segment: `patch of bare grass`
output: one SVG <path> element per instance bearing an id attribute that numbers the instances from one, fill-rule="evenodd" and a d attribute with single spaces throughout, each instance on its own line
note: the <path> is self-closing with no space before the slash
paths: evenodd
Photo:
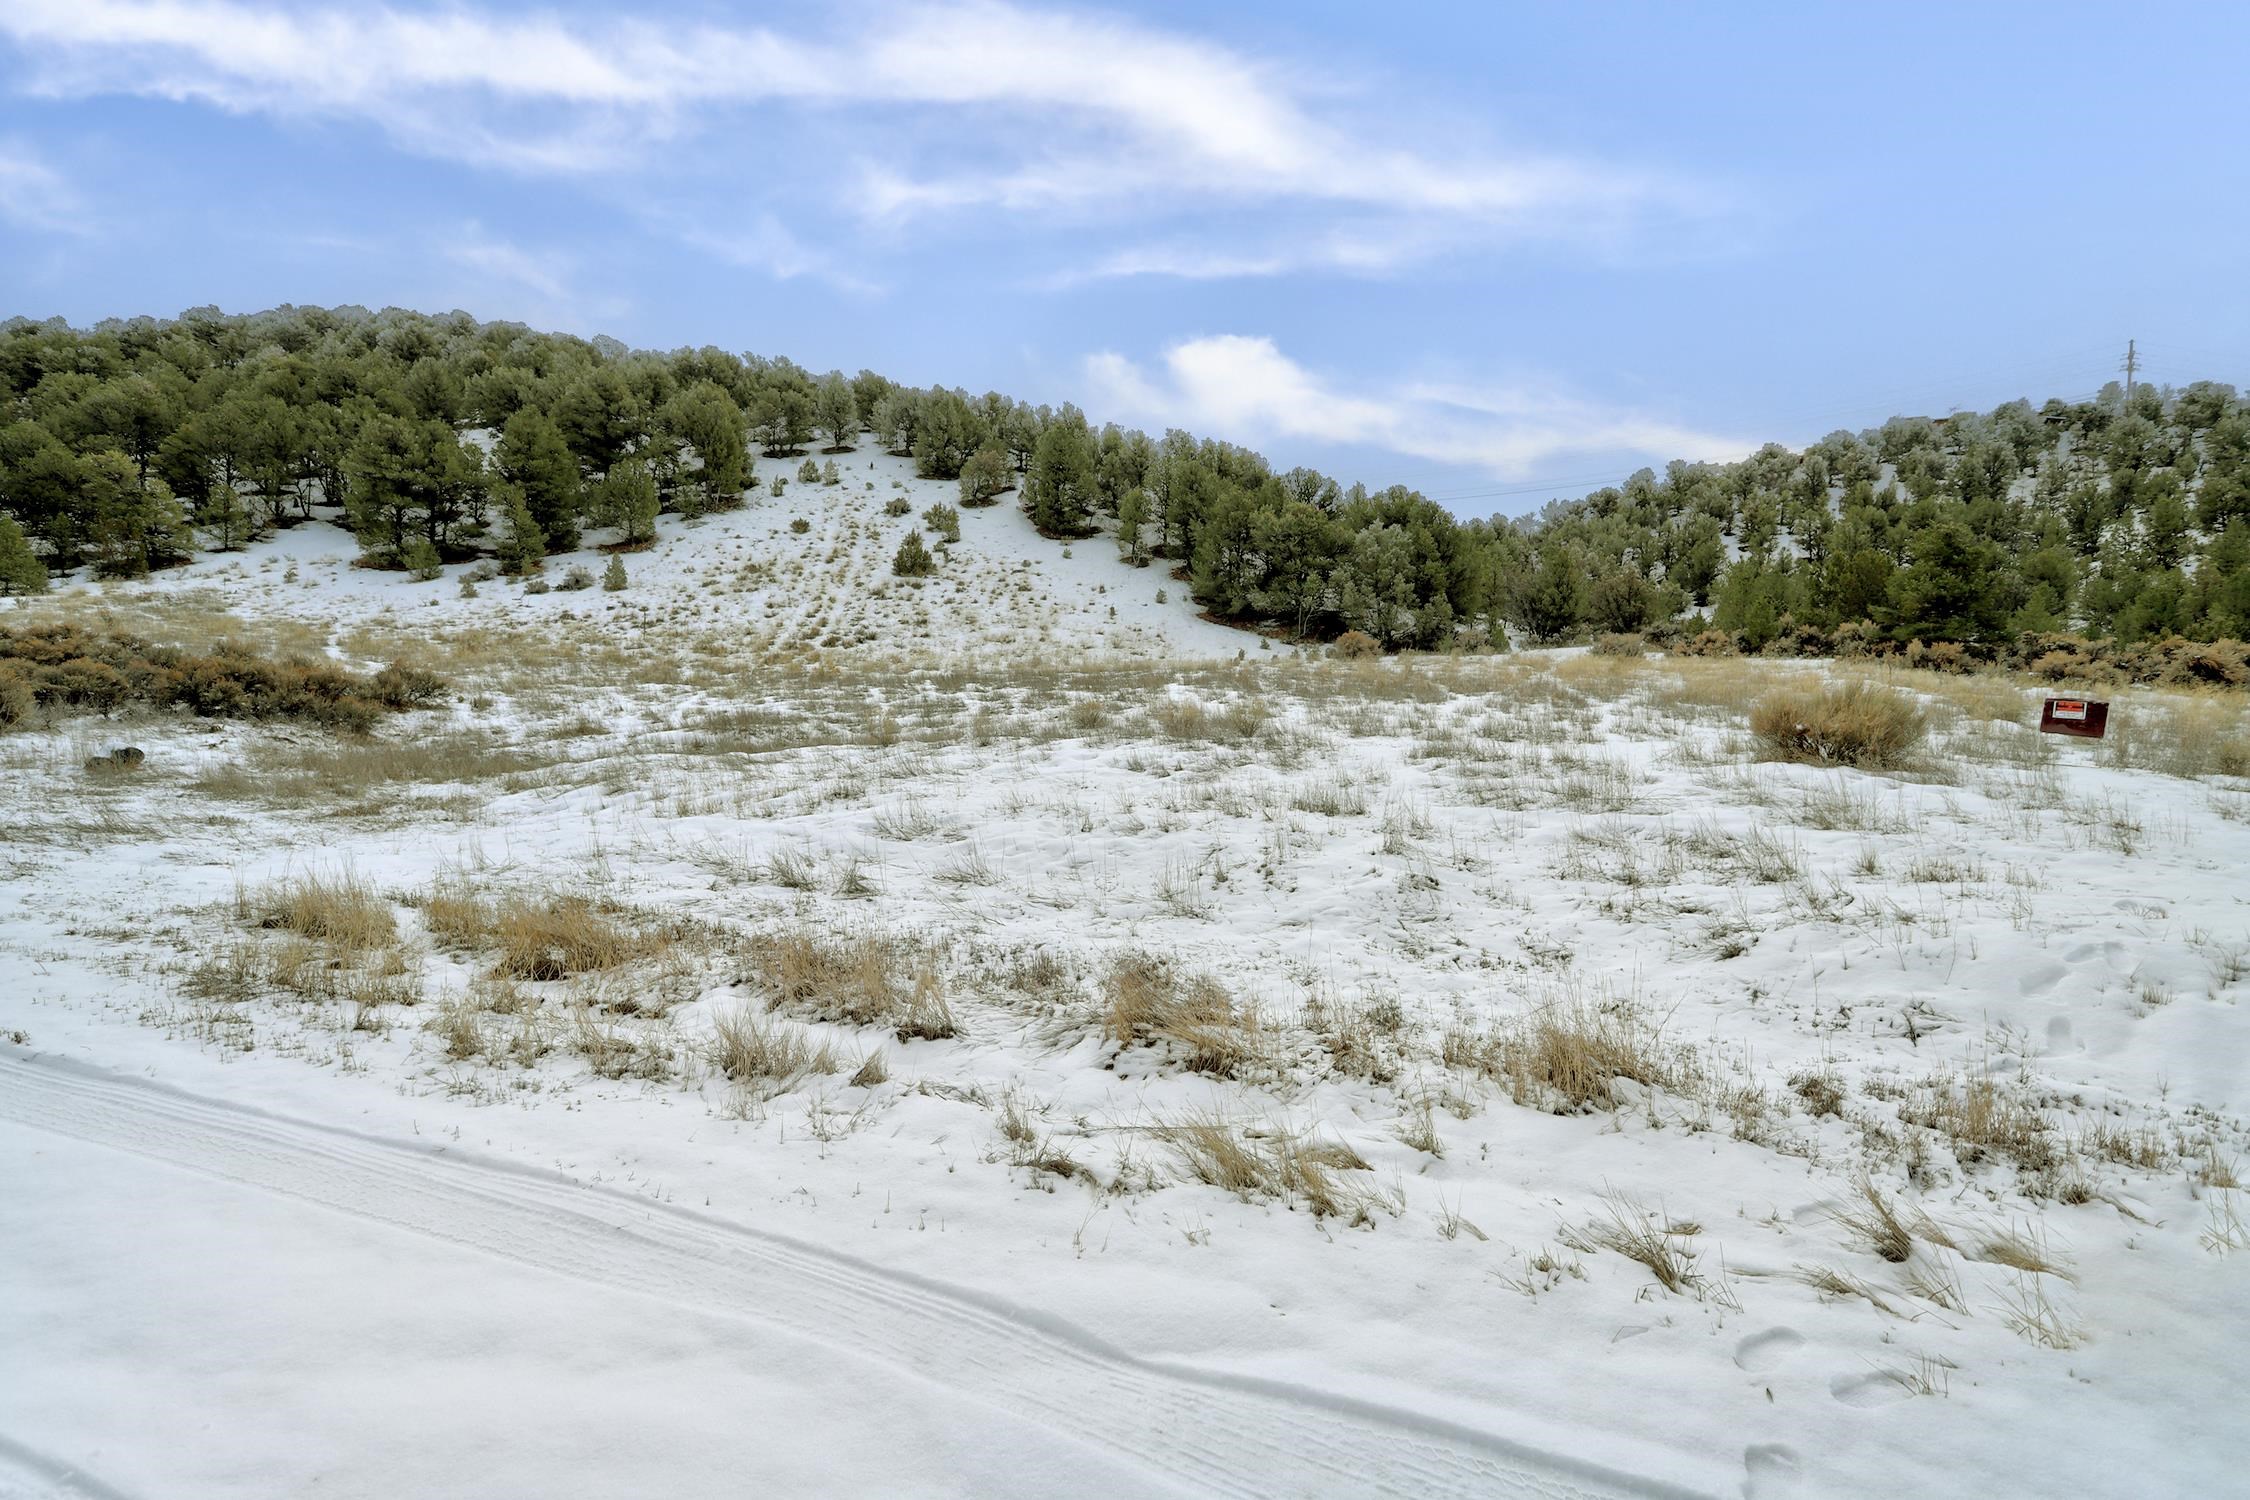
<path id="1" fill-rule="evenodd" d="M 1471 1066 L 1507 1084 L 1515 1102 L 1565 1113 L 1618 1108 L 1617 1082 L 1623 1079 L 1644 1087 L 1678 1089 L 1698 1075 L 1693 1052 L 1665 1037 L 1658 1023 L 1636 999 L 1612 997 L 1596 1001 L 1574 996 L 1554 999 L 1505 1022 L 1484 1038 L 1458 1031 L 1447 1036 L 1443 1053 L 1449 1063 Z"/>
<path id="2" fill-rule="evenodd" d="M 1181 976 L 1170 963 L 1142 954 L 1120 955 L 1105 978 L 1101 1022 L 1102 1035 L 1122 1045 L 1167 1044 L 1183 1055 L 1187 1069 L 1227 1077 L 1235 1076 L 1254 1055 L 1260 1030 L 1255 1009 L 1236 1002 L 1217 981 L 1206 975 Z"/>
<path id="3" fill-rule="evenodd" d="M 1927 732 L 1927 717 L 1908 695 L 1861 680 L 1840 683 L 1821 682 L 1791 683 L 1764 696 L 1751 711 L 1751 729 L 1776 757 L 1787 760 L 1870 769 L 1893 768 L 1902 765 Z"/>

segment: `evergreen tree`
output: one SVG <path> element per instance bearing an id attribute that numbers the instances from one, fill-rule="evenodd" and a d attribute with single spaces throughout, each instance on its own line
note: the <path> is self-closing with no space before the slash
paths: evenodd
<path id="1" fill-rule="evenodd" d="M 520 487 L 503 481 L 498 491 L 503 529 L 497 551 L 497 560 L 503 572 L 519 577 L 537 573 L 547 552 L 546 539 Z"/>
<path id="2" fill-rule="evenodd" d="M 192 555 L 193 541 L 188 520 L 162 479 L 152 474 L 143 484 L 137 466 L 129 456 L 112 449 L 89 454 L 79 464 L 84 499 L 89 513 L 88 548 L 96 574 L 106 577 L 138 577 Z"/>
<path id="3" fill-rule="evenodd" d="M 1327 513 L 1316 504 L 1291 497 L 1277 509 L 1258 516 L 1253 539 L 1264 571 L 1255 596 L 1259 609 L 1287 623 L 1293 639 L 1303 639 L 1315 614 L 1327 604 L 1331 594 L 1330 580 L 1338 559 L 1338 528 Z M 1142 494 L 1137 488 L 1129 491 L 1120 507 L 1121 526 L 1126 506 Z"/>
<path id="4" fill-rule="evenodd" d="M 660 427 L 694 450 L 697 462 L 690 475 L 695 494 L 692 507 L 695 512 L 729 508 L 738 504 L 749 477 L 747 418 L 724 389 L 712 382 L 698 382 L 673 397 L 663 409 Z"/>
<path id="5" fill-rule="evenodd" d="M 1387 649 L 1412 637 L 1416 623 L 1413 546 L 1403 526 L 1388 524 L 1360 530 L 1333 576 L 1339 611 L 1346 627 L 1367 634 Z"/>
<path id="6" fill-rule="evenodd" d="M 537 407 L 526 406 L 508 418 L 496 448 L 497 473 L 518 491 L 546 545 L 557 551 L 573 550 L 578 544 L 578 527 L 583 488 L 579 465 L 557 424 Z"/>
<path id="7" fill-rule="evenodd" d="M 816 391 L 814 406 L 815 427 L 829 435 L 831 450 L 844 451 L 854 446 L 859 429 L 859 408 L 851 385 L 838 373 L 832 373 L 821 381 Z"/>
<path id="8" fill-rule="evenodd" d="M 1567 546 L 1551 545 L 1540 548 L 1536 569 L 1514 604 L 1514 619 L 1534 641 L 1545 642 L 1564 640 L 1578 631 L 1586 609 L 1585 567 L 1582 560 Z"/>
<path id="9" fill-rule="evenodd" d="M 1888 603 L 1892 635 L 1898 640 L 1982 642 L 2001 638 L 2017 603 L 2006 584 L 2003 554 L 1995 544 L 1979 539 L 1959 520 L 1939 519 L 1916 531 L 1909 544 L 1909 563 L 1892 577 Z"/>
<path id="10" fill-rule="evenodd" d="M 47 569 L 33 551 L 25 532 L 12 517 L 0 511 L 0 596 L 44 593 L 49 585 Z"/>
<path id="11" fill-rule="evenodd" d="M 619 592 L 628 588 L 628 578 L 622 556 L 612 554 L 604 571 L 601 587 L 608 592 Z"/>
<path id="12" fill-rule="evenodd" d="M 962 505 L 974 507 L 991 503 L 1014 483 L 1014 475 L 1003 452 L 994 445 L 982 446 L 964 462 L 959 473 L 960 497 Z"/>
<path id="13" fill-rule="evenodd" d="M 1119 501 L 1117 538 L 1121 557 L 1135 566 L 1145 566 L 1148 560 L 1146 537 L 1148 503 L 1146 492 L 1136 487 L 1127 491 Z"/>
<path id="14" fill-rule="evenodd" d="M 600 483 L 600 513 L 605 523 L 617 527 L 622 533 L 621 541 L 628 547 L 639 547 L 653 540 L 655 524 L 659 510 L 659 497 L 654 479 L 646 465 L 636 459 L 625 459 L 616 464 Z"/>
<path id="15" fill-rule="evenodd" d="M 1074 408 L 1065 408 L 1066 415 L 1049 425 L 1037 441 L 1023 488 L 1023 506 L 1038 531 L 1050 537 L 1076 537 L 1088 532 L 1094 485 L 1092 446 L 1086 424 Z"/>
<path id="16" fill-rule="evenodd" d="M 907 578 L 917 578 L 936 573 L 937 562 L 923 542 L 919 532 L 909 530 L 894 555 L 891 571 L 894 575 Z"/>

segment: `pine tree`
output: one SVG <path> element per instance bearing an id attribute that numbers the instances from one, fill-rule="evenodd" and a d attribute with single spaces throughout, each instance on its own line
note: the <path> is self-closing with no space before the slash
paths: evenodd
<path id="1" fill-rule="evenodd" d="M 579 465 L 555 422 L 535 407 L 525 407 L 508 418 L 495 453 L 499 475 L 517 487 L 546 545 L 561 552 L 578 546 L 578 523 L 583 487 Z"/>
<path id="2" fill-rule="evenodd" d="M 527 576 L 538 572 L 547 551 L 545 538 L 520 488 L 503 482 L 500 492 L 502 517 L 504 528 L 497 550 L 498 561 L 503 571 L 512 575 Z"/>
<path id="3" fill-rule="evenodd" d="M 1067 407 L 1065 416 L 1050 424 L 1038 439 L 1023 489 L 1024 506 L 1037 530 L 1050 537 L 1070 537 L 1086 534 L 1092 503 L 1094 471 L 1091 442 L 1083 417 Z"/>
<path id="4" fill-rule="evenodd" d="M 613 554 L 610 558 L 603 575 L 602 588 L 609 592 L 617 592 L 625 590 L 628 585 L 628 577 L 622 556 Z"/>
<path id="5" fill-rule="evenodd" d="M 918 531 L 909 531 L 894 555 L 892 571 L 895 576 L 910 578 L 923 577 L 935 573 L 937 566 L 935 559 L 923 543 Z"/>
<path id="6" fill-rule="evenodd" d="M 1136 566 L 1145 566 L 1148 560 L 1145 534 L 1148 515 L 1148 503 L 1146 493 L 1137 486 L 1128 490 L 1119 500 L 1117 537 L 1120 555 L 1126 561 Z"/>
<path id="7" fill-rule="evenodd" d="M 48 587 L 47 569 L 33 552 L 23 530 L 12 517 L 0 512 L 0 595 L 42 594 Z"/>

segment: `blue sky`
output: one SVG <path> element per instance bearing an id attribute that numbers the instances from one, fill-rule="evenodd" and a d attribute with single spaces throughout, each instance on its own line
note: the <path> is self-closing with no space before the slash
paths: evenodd
<path id="1" fill-rule="evenodd" d="M 1154 4 L 1100 9 L 1030 4 L 594 5 L 293 6 L 266 0 L 5 0 L 0 29 L 0 312 L 71 318 L 340 301 L 474 312 L 662 348 L 701 343 L 1055 402 L 1155 430 L 1176 424 L 1372 482 L 1410 481 L 1467 514 L 1524 510 L 1672 457 L 1714 457 L 1910 412 L 2093 392 L 2137 336 L 2152 380 L 2250 382 L 2250 160 L 2240 103 L 2250 32 L 2240 5 L 2068 6 Z"/>

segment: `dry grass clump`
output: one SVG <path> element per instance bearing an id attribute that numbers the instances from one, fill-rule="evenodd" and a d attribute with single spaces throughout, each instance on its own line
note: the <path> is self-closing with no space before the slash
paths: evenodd
<path id="1" fill-rule="evenodd" d="M 2010 1162 L 2021 1172 L 2043 1172 L 2055 1166 L 2059 1157 L 2047 1118 L 2026 1100 L 2001 1088 L 1991 1077 L 1977 1076 L 1957 1085 L 1950 1075 L 1939 1075 L 1901 1102 L 1900 1117 L 1905 1123 L 1931 1129 L 1948 1139 L 1958 1161 L 1969 1166 L 1995 1157 Z"/>
<path id="2" fill-rule="evenodd" d="M 1559 1236 L 1568 1247 L 1588 1254 L 1605 1248 L 1643 1265 L 1665 1290 L 1676 1293 L 1699 1291 L 1706 1282 L 1697 1269 L 1699 1256 L 1684 1243 L 1700 1232 L 1700 1225 L 1667 1223 L 1633 1200 L 1618 1194 L 1605 1197 L 1605 1216 L 1582 1227 L 1566 1230 Z"/>
<path id="3" fill-rule="evenodd" d="M 359 876 L 346 872 L 332 876 L 306 875 L 278 881 L 253 894 L 237 892 L 237 913 L 264 929 L 286 931 L 308 940 L 351 951 L 364 951 L 391 945 L 397 937 L 396 919 L 389 903 Z"/>
<path id="4" fill-rule="evenodd" d="M 1195 699 L 1166 697 L 1150 710 L 1150 717 L 1167 738 L 1184 742 L 1242 742 L 1251 739 L 1270 717 L 1269 711 L 1260 703 L 1247 699 L 1234 700 L 1222 708 L 1212 709 Z"/>
<path id="5" fill-rule="evenodd" d="M 713 1065 L 729 1080 L 785 1087 L 810 1074 L 836 1072 L 838 1063 L 827 1044 L 811 1036 L 804 1028 L 741 1009 L 716 1017 L 708 1055 Z"/>
<path id="6" fill-rule="evenodd" d="M 856 1026 L 887 1026 L 903 1039 L 938 1040 L 957 1035 L 957 1025 L 934 964 L 926 961 L 909 970 L 903 945 L 882 937 L 825 938 L 803 929 L 757 935 L 749 949 L 751 979 L 780 1007 L 819 1019 Z"/>
<path id="7" fill-rule="evenodd" d="M 573 1014 L 569 1042 L 570 1050 L 586 1061 L 592 1071 L 603 1078 L 661 1081 L 671 1078 L 676 1060 L 667 1029 L 645 1026 L 615 1028 L 601 1024 L 590 1009 L 582 1007 Z"/>
<path id="8" fill-rule="evenodd" d="M 1146 955 L 1129 953 L 1117 958 L 1104 980 L 1101 1034 L 1125 1047 L 1144 1042 L 1168 1044 L 1183 1052 L 1189 1070 L 1225 1077 L 1234 1077 L 1254 1055 L 1259 1029 L 1255 1009 L 1236 1003 L 1217 981 L 1203 974 L 1182 978 L 1169 963 Z"/>
<path id="9" fill-rule="evenodd" d="M 611 969 L 663 954 L 684 935 L 682 930 L 639 921 L 623 909 L 575 893 L 513 894 L 493 898 L 457 882 L 440 882 L 421 899 L 424 924 L 435 940 L 453 949 L 496 949 L 495 976 L 532 981 L 552 981 Z"/>
<path id="10" fill-rule="evenodd" d="M 1899 766 L 1927 732 L 1927 716 L 1908 695 L 1867 682 L 1857 680 L 1840 684 L 1822 682 L 1787 685 L 1763 697 L 1750 714 L 1752 731 L 1781 759 L 1827 765 L 1847 765 L 1871 770 Z"/>
<path id="11" fill-rule="evenodd" d="M 1157 1126 L 1156 1135 L 1176 1152 L 1193 1177 L 1250 1201 L 1275 1198 L 1292 1207 L 1302 1201 L 1317 1218 L 1338 1217 L 1355 1226 L 1370 1223 L 1377 1211 L 1396 1211 L 1395 1202 L 1378 1188 L 1340 1175 L 1368 1171 L 1369 1163 L 1347 1143 L 1323 1141 L 1278 1128 L 1244 1129 L 1216 1111 Z"/>
<path id="12" fill-rule="evenodd" d="M 1618 1108 L 1615 1084 L 1620 1078 L 1647 1087 L 1679 1088 L 1697 1074 L 1692 1052 L 1665 1038 L 1660 1027 L 1635 1000 L 1565 998 L 1552 1001 L 1504 1023 L 1485 1038 L 1458 1028 L 1444 1040 L 1442 1055 L 1450 1065 L 1469 1067 L 1506 1082 L 1515 1102 L 1565 1113 Z"/>
<path id="13" fill-rule="evenodd" d="M 1951 1236 L 1925 1215 L 1917 1214 L 1911 1219 L 1883 1196 L 1871 1179 L 1862 1178 L 1858 1185 L 1859 1194 L 1866 1206 L 1864 1210 L 1841 1210 L 1832 1215 L 1837 1223 L 1853 1235 L 1865 1248 L 1893 1265 L 1905 1263 L 1912 1256 L 1916 1235 L 1942 1246 L 1952 1246 Z"/>

